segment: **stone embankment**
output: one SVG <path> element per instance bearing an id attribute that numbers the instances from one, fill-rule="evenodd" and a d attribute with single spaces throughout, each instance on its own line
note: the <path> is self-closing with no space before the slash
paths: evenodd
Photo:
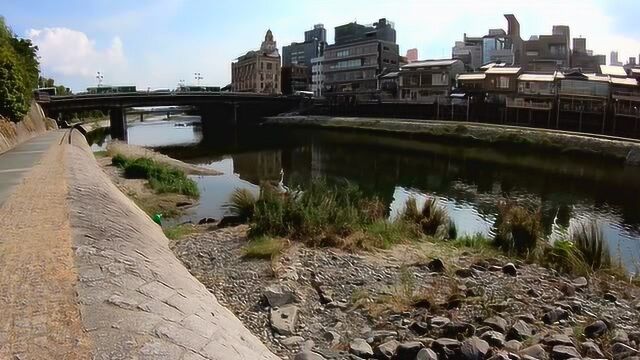
<path id="1" fill-rule="evenodd" d="M 329 248 L 309 248 L 292 242 L 282 256 L 269 260 L 252 260 L 243 258 L 243 247 L 247 245 L 247 225 L 193 234 L 172 243 L 171 247 L 191 272 L 277 354 L 289 359 L 377 359 L 381 360 L 468 359 L 558 359 L 581 358 L 638 359 L 640 350 L 640 288 L 605 275 L 582 277 L 569 276 L 535 265 L 513 260 L 498 254 L 456 248 L 440 241 L 398 245 L 389 250 L 355 254 Z"/>
<path id="2" fill-rule="evenodd" d="M 493 145 L 508 146 L 527 146 L 543 150 L 606 157 L 635 166 L 640 166 L 640 140 L 629 139 L 610 136 L 534 128 L 477 123 L 450 121 L 398 119 L 341 117 L 319 116 L 280 116 L 267 118 L 266 125 L 283 126 L 312 127 L 334 129 L 346 129 L 390 134 L 417 139 L 422 138 L 452 142 L 464 142 Z"/>
<path id="3" fill-rule="evenodd" d="M 33 102 L 28 112 L 20 122 L 15 123 L 0 116 L 0 154 L 29 139 L 48 130 L 57 128 L 55 121 L 46 117 L 41 107 L 37 103 Z"/>

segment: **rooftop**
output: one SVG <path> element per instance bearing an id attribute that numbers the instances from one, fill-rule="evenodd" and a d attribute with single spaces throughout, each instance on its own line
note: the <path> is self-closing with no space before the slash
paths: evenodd
<path id="1" fill-rule="evenodd" d="M 489 74 L 517 74 L 521 71 L 521 67 L 495 67 L 495 66 L 490 68 L 484 73 Z"/>
<path id="2" fill-rule="evenodd" d="M 416 61 L 406 65 L 402 66 L 402 68 L 412 68 L 422 67 L 445 66 L 449 66 L 455 63 L 461 61 L 457 59 L 442 59 L 440 60 L 428 60 Z"/>
<path id="3" fill-rule="evenodd" d="M 518 80 L 523 81 L 530 81 L 549 82 L 553 82 L 556 78 L 556 74 L 536 74 L 526 73 L 528 74 L 523 74 L 518 77 Z"/>
<path id="4" fill-rule="evenodd" d="M 459 80 L 482 80 L 486 78 L 486 74 L 484 73 L 467 73 L 463 74 L 459 74 L 457 78 Z"/>
<path id="5" fill-rule="evenodd" d="M 611 78 L 611 82 L 612 84 L 630 86 L 638 86 L 638 81 L 634 78 Z"/>
<path id="6" fill-rule="evenodd" d="M 603 75 L 616 76 L 626 77 L 627 73 L 626 72 L 622 66 L 604 65 L 600 65 L 600 69 Z"/>

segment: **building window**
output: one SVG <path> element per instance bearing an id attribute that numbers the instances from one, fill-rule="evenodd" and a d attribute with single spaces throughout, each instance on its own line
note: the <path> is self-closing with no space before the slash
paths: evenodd
<path id="1" fill-rule="evenodd" d="M 264 68 L 264 63 L 260 63 L 262 71 Z"/>
<path id="2" fill-rule="evenodd" d="M 498 77 L 497 88 L 502 89 L 508 89 L 509 87 L 509 77 L 504 76 L 500 76 Z"/>
<path id="3" fill-rule="evenodd" d="M 336 57 L 344 57 L 349 56 L 349 51 L 348 49 L 346 50 L 341 50 L 336 52 Z"/>
<path id="4" fill-rule="evenodd" d="M 432 85 L 437 86 L 445 86 L 449 84 L 448 74 L 444 73 L 439 73 L 441 74 L 432 74 Z"/>
<path id="5" fill-rule="evenodd" d="M 272 65 L 274 64 L 270 63 L 267 63 L 267 70 L 272 70 Z"/>

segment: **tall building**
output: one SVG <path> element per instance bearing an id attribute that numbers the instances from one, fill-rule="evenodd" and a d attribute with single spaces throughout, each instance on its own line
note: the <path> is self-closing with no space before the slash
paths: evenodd
<path id="1" fill-rule="evenodd" d="M 617 51 L 611 51 L 610 56 L 610 65 L 616 66 L 620 66 L 622 65 L 622 61 L 621 63 L 618 58 L 619 56 Z"/>
<path id="2" fill-rule="evenodd" d="M 524 42 L 525 53 L 527 61 L 523 64 L 527 71 L 543 71 L 550 72 L 570 67 L 570 30 L 568 26 L 561 25 L 557 25 L 552 27 L 552 35 L 541 35 L 532 37 L 530 40 Z"/>
<path id="3" fill-rule="evenodd" d="M 324 72 L 324 68 L 323 64 L 324 62 L 324 58 L 325 57 L 322 56 L 311 59 L 312 68 L 311 90 L 314 94 L 314 97 L 322 97 L 324 90 L 324 79 L 325 81 Z"/>
<path id="4" fill-rule="evenodd" d="M 271 30 L 268 30 L 262 43 L 259 50 L 248 52 L 232 63 L 232 87 L 233 91 L 242 92 L 248 92 L 272 94 L 277 94 L 281 93 L 280 75 L 281 71 L 281 58 Z"/>
<path id="5" fill-rule="evenodd" d="M 573 41 L 573 52 L 576 53 L 582 53 L 586 54 L 587 53 L 586 42 L 586 38 L 579 37 L 581 38 L 574 38 Z"/>
<path id="6" fill-rule="evenodd" d="M 586 42 L 586 38 L 573 38 L 573 48 L 570 59 L 571 59 L 571 67 L 582 70 L 584 72 L 591 72 L 595 73 L 600 71 L 600 65 L 606 65 L 606 55 L 593 55 L 592 51 L 587 49 Z"/>
<path id="7" fill-rule="evenodd" d="M 311 66 L 312 68 L 311 59 L 321 56 L 326 45 L 326 30 L 323 24 L 316 24 L 313 29 L 304 32 L 305 41 L 301 43 L 295 42 L 283 47 L 283 67 L 304 66 L 307 79 L 307 84 L 311 84 Z M 297 73 L 298 68 L 292 72 Z M 297 86 L 291 86 L 295 88 Z M 283 83 L 283 88 L 285 87 Z"/>
<path id="8" fill-rule="evenodd" d="M 417 48 L 414 48 L 407 50 L 406 56 L 405 56 L 407 60 L 407 63 L 409 63 L 417 61 L 419 57 Z"/>
<path id="9" fill-rule="evenodd" d="M 508 30 L 498 29 L 490 29 L 487 35 L 480 37 L 468 37 L 464 34 L 464 40 L 456 43 L 452 50 L 452 58 L 461 60 L 467 68 L 474 70 L 487 63 L 494 62 L 502 62 L 512 65 L 520 65 L 524 59 L 524 43 L 520 35 L 520 25 L 514 14 L 505 14 L 508 24 Z"/>
<path id="10" fill-rule="evenodd" d="M 385 73 L 398 70 L 399 64 L 399 48 L 395 41 L 396 35 L 393 23 L 383 18 L 371 25 L 364 25 L 352 23 L 335 27 L 335 43 L 326 47 L 324 54 L 323 70 L 325 79 L 325 96 L 334 98 L 340 96 L 347 98 L 372 98 L 377 91 L 378 87 L 378 77 Z"/>

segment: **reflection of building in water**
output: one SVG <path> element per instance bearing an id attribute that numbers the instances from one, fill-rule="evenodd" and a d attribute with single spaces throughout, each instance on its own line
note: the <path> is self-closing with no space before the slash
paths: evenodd
<path id="1" fill-rule="evenodd" d="M 282 157 L 282 163 L 284 171 L 284 183 L 289 186 L 306 182 L 311 177 L 311 153 L 313 146 L 304 146 L 283 150 Z"/>
<path id="2" fill-rule="evenodd" d="M 278 182 L 281 180 L 282 160 L 282 153 L 278 150 L 266 151 L 238 154 L 232 155 L 234 166 L 234 172 L 239 174 L 240 178 L 247 181 L 258 185 L 265 181 L 272 182 Z"/>

